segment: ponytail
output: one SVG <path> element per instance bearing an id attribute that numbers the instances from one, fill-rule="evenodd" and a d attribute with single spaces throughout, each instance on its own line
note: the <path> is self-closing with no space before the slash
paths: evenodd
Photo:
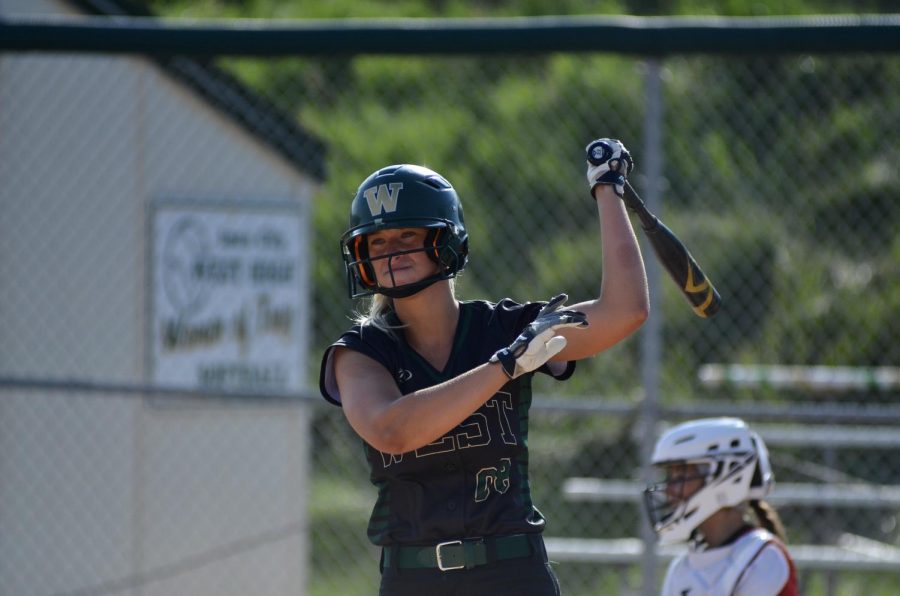
<path id="1" fill-rule="evenodd" d="M 786 533 L 782 522 L 779 515 L 773 507 L 765 501 L 761 500 L 751 500 L 750 505 L 757 519 L 760 526 L 773 534 L 783 542 L 787 543 Z"/>

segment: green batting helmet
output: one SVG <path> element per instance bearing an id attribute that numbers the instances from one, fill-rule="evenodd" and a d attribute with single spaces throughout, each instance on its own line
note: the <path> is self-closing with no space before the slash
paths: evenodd
<path id="1" fill-rule="evenodd" d="M 347 273 L 349 291 L 352 298 L 379 293 L 396 298 L 409 296 L 437 281 L 454 277 L 466 266 L 468 251 L 468 237 L 465 227 L 462 206 L 454 188 L 446 179 L 436 172 L 424 167 L 406 164 L 398 164 L 379 169 L 362 182 L 351 204 L 349 228 L 339 240 Z M 422 252 L 439 265 L 438 273 L 417 282 L 395 287 L 379 287 L 368 252 L 366 235 L 380 230 L 411 227 L 428 229 Z"/>

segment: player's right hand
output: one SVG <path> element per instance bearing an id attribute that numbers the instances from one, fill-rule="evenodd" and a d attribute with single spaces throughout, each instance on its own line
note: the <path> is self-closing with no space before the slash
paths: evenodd
<path id="1" fill-rule="evenodd" d="M 616 193 L 621 198 L 624 194 L 624 188 L 627 177 L 634 167 L 634 162 L 629 152 L 618 139 L 602 138 L 593 141 L 586 146 L 587 161 L 587 177 L 591 194 L 598 184 L 608 184 L 613 186 Z"/>
<path id="2" fill-rule="evenodd" d="M 490 362 L 500 363 L 506 375 L 511 379 L 535 370 L 561 351 L 566 345 L 566 338 L 556 334 L 557 330 L 566 327 L 584 328 L 588 326 L 587 317 L 583 312 L 567 309 L 558 310 L 569 297 L 565 294 L 559 294 L 551 299 L 538 314 L 534 321 L 528 325 L 510 346 L 499 350 L 490 358 Z"/>

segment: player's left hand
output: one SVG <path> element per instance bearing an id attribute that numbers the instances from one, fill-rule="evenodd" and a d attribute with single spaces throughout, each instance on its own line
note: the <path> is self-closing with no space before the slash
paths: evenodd
<path id="1" fill-rule="evenodd" d="M 607 184 L 612 185 L 617 195 L 621 197 L 624 195 L 624 188 L 627 177 L 634 167 L 634 162 L 629 152 L 618 139 L 602 138 L 591 142 L 586 146 L 587 162 L 587 176 L 591 194 L 598 184 Z"/>
<path id="2" fill-rule="evenodd" d="M 583 312 L 567 309 L 559 309 L 569 297 L 563 293 L 554 297 L 544 306 L 535 319 L 509 346 L 498 351 L 490 358 L 490 362 L 499 362 L 507 376 L 512 379 L 537 369 L 562 350 L 567 344 L 565 337 L 557 335 L 557 330 L 566 327 L 584 328 L 588 326 L 587 317 Z"/>

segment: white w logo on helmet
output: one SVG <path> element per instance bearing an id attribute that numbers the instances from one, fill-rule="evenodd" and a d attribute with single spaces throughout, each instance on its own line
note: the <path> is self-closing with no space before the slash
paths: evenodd
<path id="1" fill-rule="evenodd" d="M 377 216 L 383 212 L 390 213 L 396 211 L 398 198 L 401 190 L 403 187 L 403 182 L 395 182 L 388 185 L 383 184 L 366 189 L 363 193 L 367 201 L 372 216 Z"/>

